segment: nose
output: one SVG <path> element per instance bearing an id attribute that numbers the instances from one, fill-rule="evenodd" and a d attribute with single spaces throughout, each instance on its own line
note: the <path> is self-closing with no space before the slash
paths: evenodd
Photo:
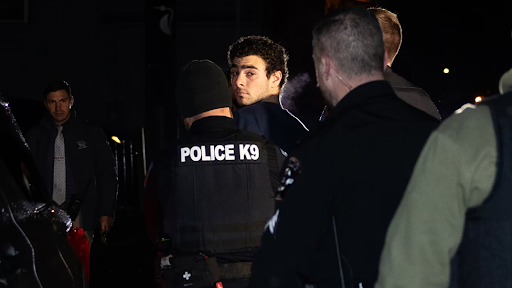
<path id="1" fill-rule="evenodd" d="M 242 75 L 240 74 L 241 75 L 237 75 L 233 76 L 233 82 L 234 82 L 236 87 L 240 87 L 239 88 L 244 86 L 245 84 L 245 82 Z"/>
<path id="2" fill-rule="evenodd" d="M 55 110 L 57 111 L 61 111 L 65 109 L 64 108 L 66 104 L 67 103 L 64 103 L 56 102 Z"/>

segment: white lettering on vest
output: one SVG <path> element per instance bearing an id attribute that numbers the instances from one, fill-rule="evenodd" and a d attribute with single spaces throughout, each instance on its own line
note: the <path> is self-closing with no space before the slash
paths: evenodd
<path id="1" fill-rule="evenodd" d="M 240 160 L 258 160 L 259 158 L 259 149 L 257 145 L 251 144 L 240 144 L 239 147 Z"/>
<path id="2" fill-rule="evenodd" d="M 201 149 L 197 146 L 193 146 L 191 149 L 190 157 L 192 161 L 196 162 L 200 160 L 201 158 Z"/>
<path id="3" fill-rule="evenodd" d="M 221 161 L 223 161 L 225 159 L 225 155 L 224 153 L 225 149 L 223 145 L 217 145 L 216 147 L 215 145 L 214 151 L 215 159 Z M 222 154 L 219 152 L 222 151 Z"/>
<path id="4" fill-rule="evenodd" d="M 185 162 L 185 158 L 190 155 L 190 148 L 186 147 L 183 147 L 179 150 L 181 150 L 181 162 Z"/>
<path id="5" fill-rule="evenodd" d="M 187 161 L 187 157 L 191 160 L 195 162 L 202 161 L 200 162 L 221 161 L 232 161 L 237 160 L 237 156 L 239 160 L 258 160 L 260 155 L 259 147 L 254 144 L 239 144 L 239 151 L 238 155 L 236 154 L 235 148 L 235 144 L 227 144 L 223 145 L 207 145 L 187 147 L 180 147 L 180 159 L 182 163 Z"/>
<path id="6" fill-rule="evenodd" d="M 252 160 L 258 160 L 259 158 L 259 149 L 257 145 L 252 144 L 250 147 L 251 156 Z"/>
<path id="7" fill-rule="evenodd" d="M 211 157 L 206 155 L 206 148 L 205 146 L 201 146 L 201 153 L 202 157 L 201 160 L 204 161 L 212 161 Z"/>
<path id="8" fill-rule="evenodd" d="M 228 160 L 235 160 L 234 151 L 234 144 L 228 144 L 226 145 L 225 146 L 225 159 Z"/>
<path id="9" fill-rule="evenodd" d="M 239 148 L 240 160 L 251 159 L 251 154 L 250 156 L 249 151 L 250 145 L 248 144 L 239 144 Z"/>

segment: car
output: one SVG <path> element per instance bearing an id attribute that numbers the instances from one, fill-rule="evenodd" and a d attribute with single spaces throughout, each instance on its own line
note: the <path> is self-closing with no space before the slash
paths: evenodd
<path id="1" fill-rule="evenodd" d="M 80 259 L 68 240 L 68 234 L 72 227 L 71 217 L 49 198 L 27 144 L 7 101 L 0 96 L 0 269 L 0 287 L 87 287 L 87 279 L 84 268 Z"/>

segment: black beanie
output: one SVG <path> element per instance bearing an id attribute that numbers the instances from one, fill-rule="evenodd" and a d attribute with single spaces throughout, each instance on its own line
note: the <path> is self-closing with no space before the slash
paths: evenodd
<path id="1" fill-rule="evenodd" d="M 187 118 L 214 109 L 226 107 L 232 107 L 231 93 L 226 76 L 219 66 L 209 60 L 193 60 L 185 67 L 179 76 L 176 87 L 176 100 L 180 113 L 183 118 Z"/>

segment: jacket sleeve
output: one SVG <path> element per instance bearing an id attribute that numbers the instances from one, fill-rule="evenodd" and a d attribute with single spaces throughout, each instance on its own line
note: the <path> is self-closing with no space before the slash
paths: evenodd
<path id="1" fill-rule="evenodd" d="M 277 146 L 273 144 L 270 140 L 265 140 L 266 148 L 268 155 L 268 161 L 269 173 L 271 182 L 271 186 L 274 192 L 277 193 L 277 189 L 280 185 L 280 174 L 283 164 L 285 160 L 285 156 L 282 154 L 282 150 Z"/>
<path id="2" fill-rule="evenodd" d="M 276 213 L 268 222 L 262 238 L 262 244 L 252 268 L 251 287 L 304 287 L 310 278 L 314 269 L 315 255 L 318 246 L 325 235 L 323 234 L 326 229 L 326 224 L 330 224 L 332 197 L 332 192 L 330 188 L 331 181 L 319 181 L 326 171 L 320 167 L 311 167 L 311 169 L 296 179 L 290 188 Z"/>
<path id="3" fill-rule="evenodd" d="M 461 114 L 455 113 L 443 123 L 429 138 L 419 158 L 401 203 L 389 227 L 384 248 L 381 257 L 376 288 L 395 287 L 417 288 L 422 287 L 448 287 L 450 279 L 450 262 L 462 239 L 466 212 L 468 208 L 480 205 L 489 194 L 494 180 L 496 160 L 496 147 L 489 110 L 484 105 L 476 109 L 469 109 Z"/>
<path id="4" fill-rule="evenodd" d="M 92 138 L 95 143 L 96 148 L 94 153 L 96 184 L 99 202 L 100 216 L 108 216 L 114 218 L 117 200 L 117 192 L 118 186 L 117 173 L 115 169 L 114 159 L 104 133 L 100 128 L 94 129 L 94 134 Z"/>

